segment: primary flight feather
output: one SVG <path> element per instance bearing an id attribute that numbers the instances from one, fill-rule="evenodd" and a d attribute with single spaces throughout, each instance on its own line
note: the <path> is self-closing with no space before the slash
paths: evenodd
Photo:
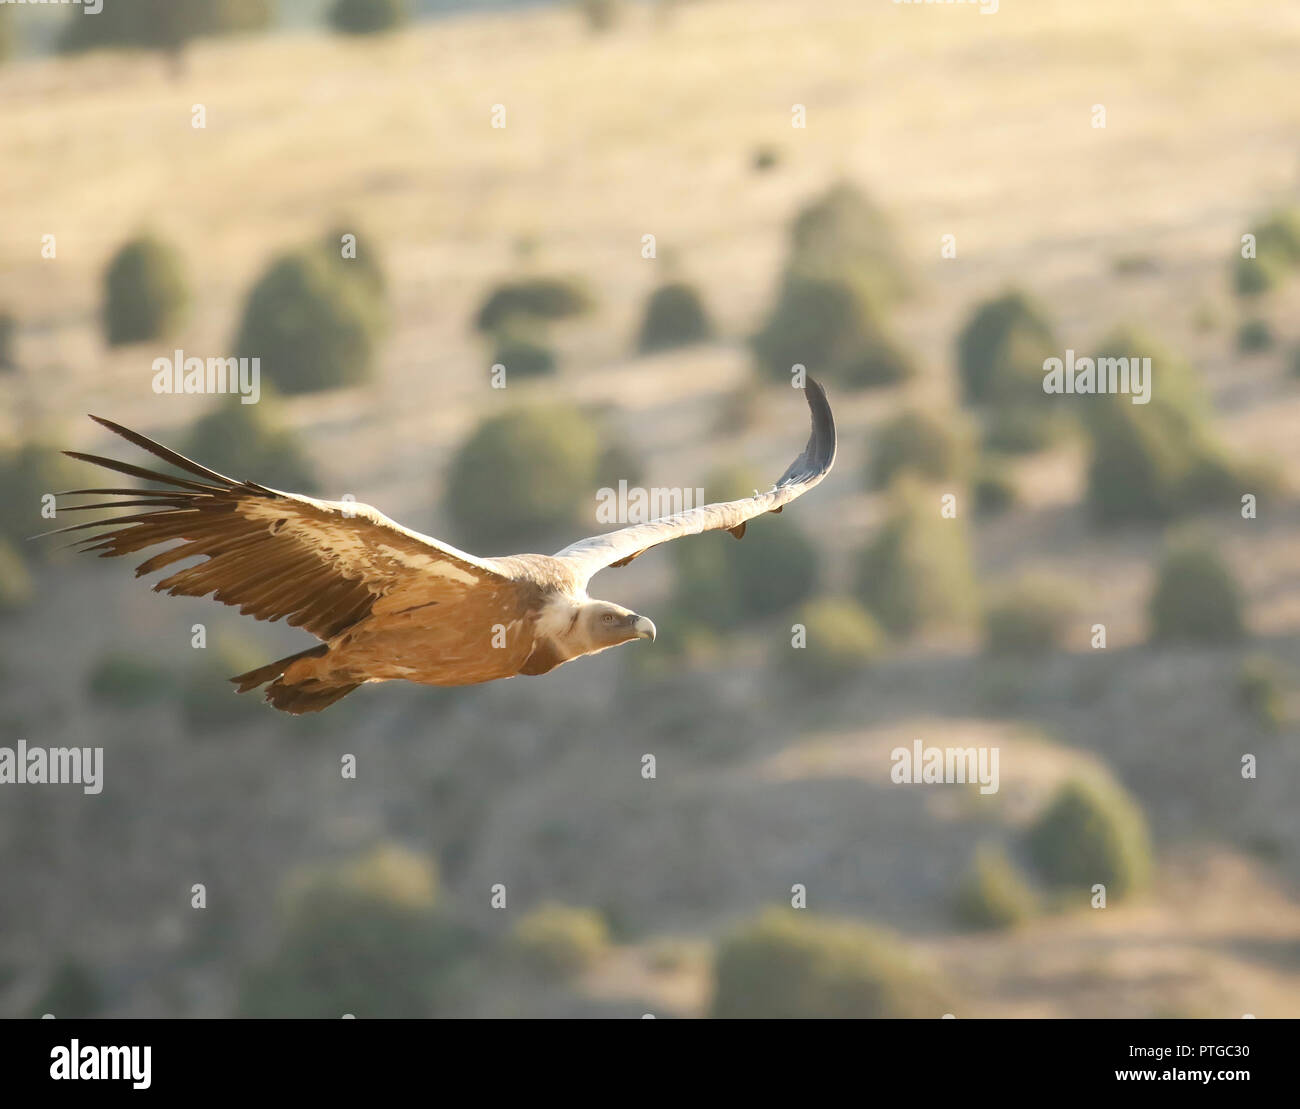
<path id="1" fill-rule="evenodd" d="M 809 378 L 805 391 L 813 428 L 805 448 L 770 490 L 742 500 L 711 504 L 578 541 L 556 553 L 481 558 L 401 526 L 366 504 L 320 500 L 226 477 L 112 421 L 92 416 L 99 424 L 190 476 L 181 477 L 94 455 L 68 451 L 68 456 L 159 484 L 164 488 L 84 489 L 60 493 L 114 498 L 63 508 L 72 511 L 103 508 L 142 510 L 62 528 L 60 533 L 102 527 L 75 545 L 108 558 L 180 541 L 137 566 L 137 577 L 201 555 L 204 560 L 173 572 L 153 587 L 173 595 L 208 596 L 261 620 L 285 619 L 321 640 L 319 645 L 232 678 L 240 693 L 265 685 L 269 703 L 292 714 L 320 711 L 365 683 L 401 679 L 437 686 L 469 685 L 520 674 L 541 675 L 568 661 L 640 638 L 655 639 L 655 624 L 621 606 L 587 597 L 587 584 L 602 568 L 625 565 L 650 547 L 711 529 L 743 536 L 747 520 L 781 508 L 820 482 L 833 466 L 836 444 L 833 418 L 822 387 Z"/>

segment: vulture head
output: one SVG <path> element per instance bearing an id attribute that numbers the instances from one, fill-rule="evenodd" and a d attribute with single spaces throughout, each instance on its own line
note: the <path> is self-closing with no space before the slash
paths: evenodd
<path id="1" fill-rule="evenodd" d="M 636 639 L 655 640 L 656 627 L 650 620 L 615 603 L 602 601 L 591 601 L 581 607 L 578 627 L 574 630 L 580 638 L 591 645 L 589 651 L 598 651 Z"/>

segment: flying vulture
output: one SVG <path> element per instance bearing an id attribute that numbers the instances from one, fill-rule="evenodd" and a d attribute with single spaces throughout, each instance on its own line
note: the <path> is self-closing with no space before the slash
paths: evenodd
<path id="1" fill-rule="evenodd" d="M 531 553 L 483 559 L 406 528 L 367 505 L 345 501 L 325 501 L 228 478 L 112 421 L 91 416 L 97 423 L 190 476 L 182 477 L 71 450 L 66 455 L 164 487 L 71 490 L 59 495 L 105 495 L 116 499 L 72 506 L 71 510 L 109 508 L 140 510 L 62 529 L 58 532 L 105 527 L 73 545 L 111 558 L 181 539 L 136 567 L 137 577 L 198 555 L 204 560 L 173 573 L 153 587 L 173 595 L 208 596 L 262 620 L 286 619 L 321 640 L 320 644 L 232 678 L 241 693 L 266 685 L 266 701 L 292 715 L 320 711 L 365 683 L 400 679 L 436 686 L 457 686 L 547 672 L 568 661 L 637 639 L 655 639 L 655 624 L 620 605 L 588 597 L 588 581 L 605 567 L 625 565 L 655 545 L 704 531 L 725 529 L 740 539 L 749 519 L 781 508 L 823 480 L 833 464 L 837 444 L 833 418 L 823 388 L 809 378 L 804 391 L 811 413 L 811 434 L 805 448 L 770 490 L 745 499 L 706 505 L 575 542 L 552 556 Z"/>

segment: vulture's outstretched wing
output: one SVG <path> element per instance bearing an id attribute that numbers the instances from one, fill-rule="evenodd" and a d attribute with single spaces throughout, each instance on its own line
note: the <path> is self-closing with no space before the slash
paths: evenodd
<path id="1" fill-rule="evenodd" d="M 805 392 L 811 415 L 811 434 L 803 453 L 792 463 L 770 491 L 736 501 L 715 503 L 579 541 L 558 552 L 555 557 L 565 561 L 584 582 L 605 567 L 625 565 L 651 547 L 681 537 L 712 530 L 728 530 L 738 538 L 743 537 L 747 521 L 767 512 L 780 512 L 783 506 L 818 484 L 832 468 L 836 451 L 836 436 L 833 418 L 824 390 L 815 380 L 807 378 Z"/>
<path id="2" fill-rule="evenodd" d="M 284 619 L 325 641 L 369 614 L 376 602 L 409 586 L 419 590 L 423 603 L 435 602 L 441 592 L 458 595 L 488 581 L 497 586 L 510 580 L 492 564 L 401 526 L 371 507 L 360 503 L 323 501 L 230 479 L 113 422 L 92 416 L 98 423 L 194 478 L 184 478 L 94 455 L 68 451 L 70 457 L 166 486 L 162 488 L 81 489 L 57 495 L 106 495 L 115 499 L 59 508 L 60 512 L 105 508 L 143 510 L 75 525 L 48 534 L 108 527 L 73 544 L 104 557 L 125 555 L 177 539 L 183 541 L 149 558 L 136 569 L 137 577 L 191 557 L 207 557 L 159 582 L 153 589 L 174 595 L 207 596 L 262 620 Z"/>

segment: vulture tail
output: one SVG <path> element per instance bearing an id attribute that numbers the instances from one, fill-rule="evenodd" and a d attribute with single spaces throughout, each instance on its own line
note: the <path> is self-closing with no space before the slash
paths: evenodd
<path id="1" fill-rule="evenodd" d="M 237 685 L 237 692 L 243 693 L 251 690 L 281 676 L 290 664 L 301 659 L 313 657 L 323 657 L 329 648 L 324 643 L 269 663 L 228 680 Z"/>
<path id="2" fill-rule="evenodd" d="M 276 708 L 295 715 L 321 711 L 358 688 L 361 683 L 349 682 L 334 684 L 317 680 L 310 680 L 304 684 L 287 685 L 278 679 L 266 687 L 266 700 Z"/>
<path id="3" fill-rule="evenodd" d="M 237 692 L 243 693 L 270 682 L 266 689 L 266 700 L 276 708 L 295 715 L 320 711 L 336 702 L 357 688 L 361 683 L 344 681 L 336 682 L 313 678 L 290 684 L 283 682 L 282 676 L 290 664 L 301 659 L 325 656 L 329 646 L 321 644 L 254 669 L 230 679 L 237 687 Z"/>

